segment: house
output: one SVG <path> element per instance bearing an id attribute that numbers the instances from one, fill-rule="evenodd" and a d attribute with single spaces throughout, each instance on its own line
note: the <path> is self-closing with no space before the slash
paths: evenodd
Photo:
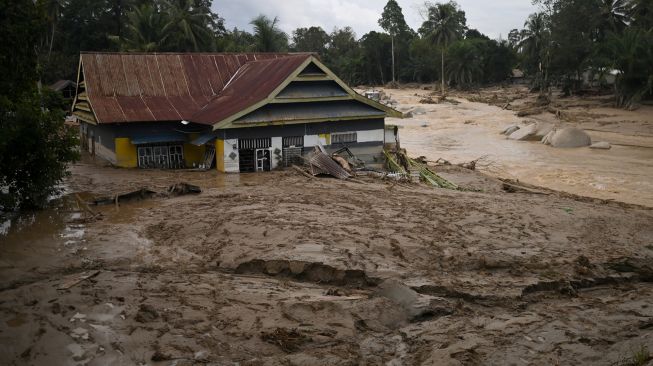
<path id="1" fill-rule="evenodd" d="M 62 95 L 64 99 L 71 101 L 75 97 L 76 89 L 76 83 L 71 80 L 60 80 L 49 86 L 51 90 L 58 92 Z"/>
<path id="2" fill-rule="evenodd" d="M 302 156 L 321 143 L 329 152 L 347 147 L 360 159 L 369 164 L 382 164 L 386 116 L 402 117 L 400 112 L 358 94 L 335 75 L 312 54 L 281 53 L 277 54 L 173 53 L 82 53 L 79 64 L 77 96 L 71 109 L 80 122 L 83 144 L 90 153 L 101 157 L 120 167 L 163 168 L 214 167 L 223 172 L 243 172 L 264 171 L 300 162 Z"/>

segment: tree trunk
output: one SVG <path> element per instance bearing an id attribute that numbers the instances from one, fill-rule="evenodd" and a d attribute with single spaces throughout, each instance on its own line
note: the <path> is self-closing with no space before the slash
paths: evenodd
<path id="1" fill-rule="evenodd" d="M 396 82 L 395 75 L 395 60 L 394 41 L 394 36 L 391 36 L 392 46 L 392 82 L 394 83 Z"/>
<path id="2" fill-rule="evenodd" d="M 441 53 L 441 89 L 442 97 L 446 96 L 445 95 L 445 85 L 444 78 L 445 78 L 444 71 L 444 48 Z"/>

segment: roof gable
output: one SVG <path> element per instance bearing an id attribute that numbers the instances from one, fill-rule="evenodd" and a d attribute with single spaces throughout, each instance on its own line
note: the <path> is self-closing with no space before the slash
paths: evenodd
<path id="1" fill-rule="evenodd" d="M 191 121 L 206 124 L 213 124 L 215 129 L 244 127 L 239 119 L 252 113 L 269 104 L 278 103 L 347 101 L 351 99 L 381 112 L 381 116 L 403 117 L 401 113 L 389 107 L 360 95 L 348 86 L 316 58 L 311 55 L 303 55 L 270 62 L 265 61 L 248 64 L 234 76 L 234 80 L 221 93 L 190 119 Z M 324 95 L 325 88 L 319 91 L 312 91 L 318 94 L 307 97 L 289 98 L 298 89 L 296 83 L 319 83 L 329 82 L 334 84 L 331 90 L 335 95 Z M 289 123 L 283 120 L 271 120 L 270 123 Z"/>

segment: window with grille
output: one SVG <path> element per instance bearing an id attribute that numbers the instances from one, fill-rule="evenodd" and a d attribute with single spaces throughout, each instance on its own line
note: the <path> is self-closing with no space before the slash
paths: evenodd
<path id="1" fill-rule="evenodd" d="M 250 138 L 248 139 L 239 139 L 239 143 L 238 147 L 240 150 L 251 149 L 265 149 L 271 147 L 271 138 Z"/>
<path id="2" fill-rule="evenodd" d="M 139 146 L 137 150 L 138 160 L 138 166 L 142 168 L 180 169 L 185 167 L 183 152 L 183 145 L 151 145 L 149 146 Z"/>
<path id="3" fill-rule="evenodd" d="M 303 147 L 304 145 L 304 136 L 291 136 L 289 137 L 283 137 L 282 139 L 282 143 L 284 148 L 293 147 Z"/>
<path id="4" fill-rule="evenodd" d="M 347 132 L 345 133 L 332 133 L 331 136 L 331 144 L 346 143 L 353 143 L 357 142 L 357 133 L 355 132 Z"/>

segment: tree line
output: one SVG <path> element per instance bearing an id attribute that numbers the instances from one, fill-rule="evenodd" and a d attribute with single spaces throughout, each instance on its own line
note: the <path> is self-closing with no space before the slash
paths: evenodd
<path id="1" fill-rule="evenodd" d="M 384 84 L 396 81 L 426 83 L 439 81 L 443 91 L 446 85 L 460 88 L 506 81 L 515 67 L 521 69 L 532 78 L 535 89 L 544 91 L 553 86 L 560 86 L 568 93 L 577 92 L 582 86 L 581 80 L 588 71 L 599 84 L 611 73 L 616 73 L 619 105 L 628 106 L 651 95 L 652 79 L 652 34 L 653 2 L 649 0 L 533 0 L 540 10 L 525 21 L 524 29 L 513 29 L 505 40 L 494 40 L 468 26 L 465 13 L 455 1 L 431 3 L 427 1 L 422 8 L 423 24 L 416 30 L 409 28 L 397 0 L 389 0 L 377 20 L 384 32 L 371 31 L 359 37 L 349 26 L 328 31 L 319 26 L 299 28 L 288 34 L 279 29 L 279 19 L 261 15 L 251 19 L 252 32 L 236 29 L 226 29 L 223 18 L 212 10 L 212 0 L 36 0 L 45 13 L 50 26 L 48 34 L 43 40 L 47 52 L 40 52 L 43 77 L 51 81 L 62 78 L 74 78 L 79 51 L 212 52 L 314 52 L 341 77 L 351 84 Z"/>

